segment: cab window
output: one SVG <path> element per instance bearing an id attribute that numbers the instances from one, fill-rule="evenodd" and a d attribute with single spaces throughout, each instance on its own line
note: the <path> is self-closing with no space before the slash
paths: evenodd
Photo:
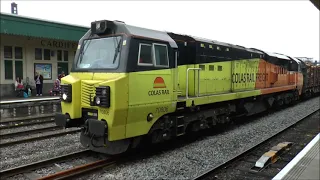
<path id="1" fill-rule="evenodd" d="M 138 64 L 141 65 L 151 65 L 151 66 L 153 65 L 152 56 L 152 46 L 149 44 L 140 44 L 139 47 Z"/>
<path id="2" fill-rule="evenodd" d="M 169 67 L 169 62 L 167 45 L 155 43 L 151 44 L 140 43 L 139 46 L 138 61 L 138 65 L 141 66 L 145 66 L 164 67 Z"/>
<path id="3" fill-rule="evenodd" d="M 168 54 L 167 47 L 166 45 L 158 44 L 154 44 L 155 61 L 155 65 L 158 66 L 167 66 L 169 65 L 168 60 Z"/>

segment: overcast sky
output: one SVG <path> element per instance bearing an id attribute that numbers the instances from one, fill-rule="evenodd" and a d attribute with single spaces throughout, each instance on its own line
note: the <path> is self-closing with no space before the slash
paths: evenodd
<path id="1" fill-rule="evenodd" d="M 20 15 L 86 26 L 89 27 L 91 21 L 106 19 L 109 20 L 120 20 L 132 25 L 190 35 L 241 45 L 247 47 L 252 47 L 261 49 L 267 51 L 281 53 L 297 57 L 310 57 L 320 60 L 319 55 L 319 12 L 311 2 L 306 0 L 294 1 L 235 1 L 156 1 L 119 1 L 117 2 L 107 1 L 23 1 L 15 1 L 18 5 L 18 14 Z M 10 13 L 10 8 L 12 0 L 1 0 L 1 12 L 5 12 Z"/>

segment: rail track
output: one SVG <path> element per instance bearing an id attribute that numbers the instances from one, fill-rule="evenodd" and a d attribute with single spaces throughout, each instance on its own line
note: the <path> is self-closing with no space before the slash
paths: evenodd
<path id="1" fill-rule="evenodd" d="M 87 173 L 91 171 L 106 167 L 113 165 L 117 162 L 115 159 L 111 158 L 106 158 L 108 159 L 105 159 L 90 163 L 84 165 L 69 169 L 64 171 L 58 172 L 54 174 L 37 179 L 39 180 L 43 180 L 60 179 L 67 179 L 74 178 L 82 174 Z"/>
<path id="2" fill-rule="evenodd" d="M 105 157 L 92 160 L 88 160 L 92 162 L 76 165 L 71 165 L 74 167 L 65 170 L 57 164 L 65 162 L 70 162 L 76 158 L 81 159 L 90 157 L 94 154 L 95 155 L 98 153 L 94 153 L 89 150 L 83 150 L 77 152 L 64 155 L 44 160 L 29 164 L 21 166 L 0 171 L 0 175 L 1 179 L 10 178 L 15 178 L 15 176 L 24 176 L 25 178 L 46 180 L 53 179 L 68 179 L 82 174 L 91 171 L 108 166 L 110 166 L 116 163 L 116 158 Z M 43 176 L 40 174 L 36 173 L 36 170 L 41 169 L 49 168 L 53 166 L 54 171 Z"/>
<path id="3" fill-rule="evenodd" d="M 287 127 L 278 133 L 260 142 L 254 146 L 247 150 L 235 156 L 229 160 L 217 166 L 212 168 L 196 177 L 193 179 L 195 180 L 206 179 L 204 180 L 233 179 L 244 179 L 242 180 L 251 179 L 271 179 L 288 163 L 294 158 L 296 154 L 304 148 L 305 144 L 307 144 L 313 137 L 319 133 L 319 115 L 320 111 L 319 109 L 304 117 L 299 121 Z M 291 149 L 276 157 L 278 161 L 275 163 L 269 162 L 262 168 L 258 168 L 254 166 L 256 162 L 263 154 L 263 153 L 268 151 L 271 147 L 275 146 L 282 140 L 288 141 L 289 138 L 291 143 L 293 143 Z M 314 126 L 318 126 L 317 128 Z"/>
<path id="4" fill-rule="evenodd" d="M 49 134 L 32 137 L 25 138 L 11 141 L 3 142 L 0 143 L 0 148 L 6 147 L 12 145 L 29 142 L 39 140 L 48 139 L 46 138 L 56 137 L 68 134 L 72 134 L 77 133 L 81 131 L 81 129 L 74 129 L 68 130 L 66 129 L 62 131 L 61 132 Z M 4 134 L 4 136 L 9 137 L 11 136 L 9 135 L 23 135 L 32 133 L 38 133 L 50 130 L 58 129 L 62 129 L 63 128 L 55 127 L 50 127 L 48 128 L 41 128 L 32 130 L 13 133 Z M 3 135 L 1 135 L 0 137 L 1 139 Z"/>
<path id="5" fill-rule="evenodd" d="M 33 117 L 28 117 L 18 118 L 12 119 L 12 118 L 8 120 L 1 120 L 0 123 L 0 130 L 13 128 L 29 126 L 41 124 L 50 123 L 54 122 L 54 114 L 46 114 L 48 115 L 44 115 Z"/>
<path id="6" fill-rule="evenodd" d="M 76 133 L 82 131 L 79 129 L 65 129 L 65 130 L 61 127 L 54 125 L 52 125 L 52 126 L 33 129 L 28 129 L 20 131 L 14 132 L 5 133 L 1 132 L 0 135 L 1 142 L 0 143 L 0 148 L 6 147 L 12 145 L 34 141 L 38 140 L 42 140 L 48 138 L 61 136 L 63 135 Z M 0 121 L 0 131 L 17 128 L 30 126 L 43 125 L 47 124 L 54 123 L 54 118 L 53 114 L 45 114 L 47 115 L 43 115 L 35 117 L 20 118 L 5 120 Z M 41 133 L 46 133 L 44 132 L 49 132 L 49 134 L 42 135 Z M 59 130 L 59 132 L 55 132 L 55 131 Z"/>
<path id="7" fill-rule="evenodd" d="M 52 131 L 62 129 L 64 128 L 55 125 L 53 126 L 52 126 L 41 128 L 27 130 L 15 132 L 10 133 L 6 133 L 0 134 L 0 139 L 10 138 L 18 136 L 28 135 L 31 134 L 44 132 L 48 131 Z"/>

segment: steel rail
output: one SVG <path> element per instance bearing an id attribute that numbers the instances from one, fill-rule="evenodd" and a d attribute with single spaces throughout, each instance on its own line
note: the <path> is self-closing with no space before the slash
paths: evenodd
<path id="1" fill-rule="evenodd" d="M 13 124 L 2 126 L 0 126 L 0 130 L 14 128 L 24 127 L 28 126 L 37 125 L 49 123 L 53 123 L 55 121 L 50 119 L 49 120 L 45 120 L 30 122 L 19 124 Z M 46 119 L 48 118 L 43 118 Z"/>
<path id="2" fill-rule="evenodd" d="M 296 122 L 283 129 L 277 133 L 260 142 L 255 145 L 254 145 L 245 151 L 238 154 L 233 157 L 229 160 L 218 165 L 199 175 L 192 179 L 194 180 L 198 180 L 206 178 L 212 173 L 227 166 L 227 165 L 240 159 L 241 159 L 242 156 L 251 152 L 257 147 L 268 141 L 281 133 L 286 131 L 288 129 L 296 125 L 300 122 L 311 116 L 319 111 L 320 109 L 318 109 L 308 115 L 305 116 Z"/>
<path id="3" fill-rule="evenodd" d="M 63 127 L 58 126 L 54 125 L 54 126 L 47 127 L 34 129 L 21 131 L 10 133 L 0 134 L 0 139 L 2 139 L 10 137 L 25 135 L 38 133 L 43 132 L 50 130 L 63 129 Z"/>
<path id="4" fill-rule="evenodd" d="M 114 165 L 117 161 L 113 158 L 109 158 L 105 159 L 90 163 L 84 165 L 78 166 L 74 168 L 59 172 L 58 172 L 54 174 L 39 178 L 38 180 L 50 180 L 55 179 L 55 180 L 59 179 L 60 180 L 65 179 L 69 179 L 84 173 L 102 168 L 108 166 Z"/>
<path id="5" fill-rule="evenodd" d="M 76 133 L 81 131 L 81 129 L 75 129 L 77 130 L 73 130 L 61 132 L 53 134 L 50 134 L 38 137 L 33 137 L 25 139 L 18 140 L 14 141 L 4 142 L 5 143 L 0 143 L 0 148 L 6 147 L 12 145 L 28 142 L 37 140 L 41 140 L 53 137 L 61 136 L 63 135 Z"/>
<path id="6" fill-rule="evenodd" d="M 12 118 L 2 119 L 0 120 L 0 124 L 5 124 L 16 123 L 26 121 L 38 120 L 43 119 L 53 118 L 55 117 L 55 113 L 49 113 L 51 114 L 47 114 L 36 116 L 30 116 L 24 117 Z"/>
<path id="7" fill-rule="evenodd" d="M 44 167 L 57 163 L 65 161 L 66 159 L 75 158 L 86 154 L 90 152 L 91 151 L 87 149 L 85 150 L 79 151 L 77 152 L 64 155 L 36 162 L 25 165 L 20 166 L 4 170 L 0 171 L 0 177 L 3 178 L 11 177 L 12 176 L 27 172 L 40 168 Z"/>

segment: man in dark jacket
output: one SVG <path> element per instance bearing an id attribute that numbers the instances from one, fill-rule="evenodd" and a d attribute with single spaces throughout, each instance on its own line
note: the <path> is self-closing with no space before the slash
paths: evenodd
<path id="1" fill-rule="evenodd" d="M 36 71 L 36 76 L 34 78 L 36 86 L 36 90 L 37 92 L 36 96 L 40 96 L 38 95 L 42 96 L 43 81 L 43 76 L 37 72 Z"/>

